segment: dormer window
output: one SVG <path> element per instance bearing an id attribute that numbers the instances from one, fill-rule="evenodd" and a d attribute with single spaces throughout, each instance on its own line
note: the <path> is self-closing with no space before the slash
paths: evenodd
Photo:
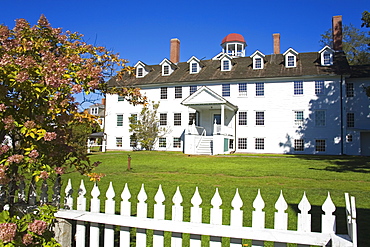
<path id="1" fill-rule="evenodd" d="M 222 70 L 225 71 L 229 71 L 230 69 L 230 61 L 228 60 L 223 60 L 222 63 Z"/>
<path id="2" fill-rule="evenodd" d="M 285 58 L 285 67 L 290 68 L 296 67 L 297 65 L 297 58 L 298 52 L 291 48 L 290 48 L 283 54 Z"/>
<path id="3" fill-rule="evenodd" d="M 232 59 L 229 55 L 225 54 L 220 57 L 221 67 L 221 71 L 230 71 L 232 68 L 232 64 L 231 59 Z"/>
<path id="4" fill-rule="evenodd" d="M 160 64 L 162 67 L 162 76 L 167 76 L 171 75 L 174 70 L 172 66 L 172 65 L 174 66 L 176 65 L 173 65 L 171 61 L 167 59 L 164 59 Z"/>
<path id="5" fill-rule="evenodd" d="M 321 50 L 319 51 L 321 63 L 322 66 L 329 66 L 333 65 L 333 60 L 334 50 L 329 47 L 330 46 L 326 46 Z"/>
<path id="6" fill-rule="evenodd" d="M 136 69 L 136 78 L 141 78 L 145 76 L 146 76 L 147 73 L 148 75 L 148 69 L 147 71 L 148 66 L 142 62 L 140 61 L 134 66 Z"/>
<path id="7" fill-rule="evenodd" d="M 201 69 L 200 64 L 200 60 L 194 56 L 193 56 L 186 62 L 189 64 L 189 68 L 190 74 L 194 74 L 199 73 L 200 69 Z"/>
<path id="8" fill-rule="evenodd" d="M 263 69 L 264 67 L 264 62 L 263 58 L 266 56 L 264 54 L 257 50 L 256 52 L 251 55 L 251 56 L 253 63 L 253 69 Z"/>

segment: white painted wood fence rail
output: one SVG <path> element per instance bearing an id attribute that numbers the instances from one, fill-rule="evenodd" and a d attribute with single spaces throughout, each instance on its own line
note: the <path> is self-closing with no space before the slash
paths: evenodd
<path id="1" fill-rule="evenodd" d="M 336 208 L 332 201 L 329 193 L 322 207 L 324 213 L 321 217 L 322 227 L 321 232 L 311 232 L 311 223 L 310 204 L 304 192 L 304 194 L 298 206 L 299 210 L 297 221 L 297 230 L 288 230 L 288 215 L 285 211 L 289 208 L 282 192 L 275 204 L 274 229 L 265 229 L 265 203 L 259 190 L 253 202 L 252 227 L 243 226 L 243 213 L 241 209 L 243 202 L 237 189 L 231 204 L 232 208 L 230 214 L 230 225 L 222 225 L 222 217 L 223 211 L 220 207 L 222 200 L 217 188 L 211 201 L 210 218 L 210 223 L 202 223 L 202 199 L 197 187 L 191 199 L 190 222 L 183 222 L 183 200 L 179 186 L 172 198 L 172 220 L 165 220 L 165 196 L 160 185 L 154 199 L 154 218 L 147 218 L 148 206 L 146 202 L 147 196 L 143 184 L 137 196 L 137 216 L 131 216 L 131 196 L 127 183 L 121 192 L 120 214 L 115 214 L 115 192 L 111 182 L 105 194 L 105 212 L 100 214 L 100 192 L 96 183 L 91 192 L 90 211 L 86 211 L 87 205 L 85 196 L 86 190 L 82 180 L 78 190 L 77 205 L 76 210 L 72 210 L 73 204 L 71 181 L 69 181 L 65 191 L 66 192 L 65 205 L 68 209 L 59 210 L 55 216 L 69 220 L 76 220 L 76 231 L 75 238 L 76 246 L 85 246 L 87 240 L 91 247 L 100 246 L 100 237 L 104 238 L 104 246 L 114 246 L 115 239 L 119 238 L 119 247 L 130 246 L 130 242 L 135 238 L 130 239 L 131 229 L 136 227 L 136 247 L 147 246 L 148 241 L 146 229 L 154 230 L 152 241 L 149 245 L 158 246 L 164 246 L 165 236 L 164 232 L 171 232 L 171 246 L 182 246 L 182 233 L 190 233 L 190 246 L 201 246 L 202 236 L 210 236 L 209 247 L 222 246 L 221 238 L 230 238 L 230 246 L 242 246 L 242 239 L 252 239 L 252 246 L 264 246 L 264 241 L 272 241 L 276 247 L 285 246 L 289 243 L 296 243 L 298 247 L 311 245 L 341 247 L 348 246 L 357 247 L 356 213 L 354 197 L 350 197 L 346 192 L 345 197 L 348 235 L 336 235 L 335 230 L 336 226 L 334 212 Z M 100 234 L 99 224 L 104 224 L 104 234 Z M 114 226 L 119 226 L 119 234 L 115 235 Z M 89 229 L 90 235 L 88 240 L 86 234 Z"/>

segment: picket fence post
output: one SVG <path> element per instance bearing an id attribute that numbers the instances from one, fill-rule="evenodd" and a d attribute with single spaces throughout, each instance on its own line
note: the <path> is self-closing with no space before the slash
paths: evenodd
<path id="1" fill-rule="evenodd" d="M 236 189 L 236 192 L 233 199 L 231 203 L 233 209 L 231 209 L 230 214 L 230 226 L 238 227 L 242 227 L 243 225 L 243 212 L 241 209 L 242 205 L 243 207 L 243 202 L 240 196 L 238 189 Z M 230 246 L 239 247 L 242 245 L 242 240 L 240 239 L 231 238 L 230 241 Z"/>
<path id="2" fill-rule="evenodd" d="M 94 213 L 99 213 L 100 211 L 100 199 L 98 199 L 100 192 L 97 184 L 95 181 L 93 188 L 91 192 L 91 196 L 92 196 L 90 203 L 90 211 Z M 99 247 L 100 234 L 99 233 L 99 227 L 98 223 L 93 222 L 91 223 L 90 224 L 90 247 Z"/>
<path id="3" fill-rule="evenodd" d="M 172 199 L 172 201 L 174 204 L 172 207 L 172 220 L 175 221 L 179 221 L 179 222 L 183 221 L 183 208 L 181 205 L 181 204 L 183 200 L 179 187 L 177 187 L 176 191 Z M 182 245 L 182 233 L 174 232 L 172 232 L 171 243 L 171 247 L 181 247 Z"/>
<path id="4" fill-rule="evenodd" d="M 105 202 L 105 213 L 114 215 L 115 213 L 115 200 L 114 202 L 115 193 L 113 187 L 112 182 L 110 182 L 106 195 L 107 200 Z M 104 234 L 104 246 L 108 247 L 114 245 L 114 226 L 112 225 L 105 225 Z"/>
<path id="5" fill-rule="evenodd" d="M 86 229 L 85 225 L 83 221 L 77 221 L 76 224 L 76 246 L 85 246 L 85 239 Z M 83 180 L 81 178 L 81 181 L 80 186 L 78 190 L 77 205 L 77 210 L 86 211 L 86 200 L 85 196 L 86 192 L 86 188 L 85 188 Z"/>
<path id="6" fill-rule="evenodd" d="M 191 199 L 191 204 L 193 205 L 190 210 L 190 222 L 195 223 L 201 223 L 202 221 L 202 208 L 200 208 L 200 204 L 202 203 L 202 199 L 199 192 L 198 187 L 196 187 L 195 191 Z M 201 246 L 201 235 L 191 234 L 190 235 L 190 246 L 199 247 Z"/>
<path id="7" fill-rule="evenodd" d="M 142 184 L 140 191 L 137 197 L 138 201 L 139 201 L 137 205 L 137 217 L 140 218 L 147 218 L 147 203 L 145 202 L 147 199 L 147 195 L 144 188 L 144 184 Z M 146 237 L 147 239 L 146 233 L 146 229 L 141 228 L 137 228 L 136 231 L 136 246 L 139 247 L 145 247 L 146 245 Z"/>
<path id="8" fill-rule="evenodd" d="M 264 229 L 265 227 L 265 212 L 262 211 L 265 206 L 265 204 L 261 195 L 260 190 L 259 188 L 257 194 L 257 195 L 254 201 L 253 202 L 253 208 L 256 210 L 252 212 L 252 228 L 257 229 Z M 255 247 L 264 246 L 264 242 L 259 240 L 253 240 L 252 243 L 252 247 Z"/>
<path id="9" fill-rule="evenodd" d="M 154 198 L 155 202 L 156 202 L 154 206 L 154 219 L 164 220 L 165 218 L 165 205 L 163 205 L 163 203 L 165 200 L 165 196 L 163 192 L 162 187 L 160 184 L 156 194 Z M 161 231 L 154 230 L 153 237 L 153 246 L 156 247 L 163 247 L 164 245 L 164 233 L 165 232 Z"/>
<path id="10" fill-rule="evenodd" d="M 126 183 L 123 190 L 121 194 L 121 200 L 122 198 L 120 209 L 120 214 L 124 216 L 131 216 L 131 202 L 129 202 L 129 200 L 131 197 L 131 196 L 127 183 Z M 130 242 L 130 227 L 122 226 L 120 228 L 120 247 L 122 247 L 129 246 Z"/>

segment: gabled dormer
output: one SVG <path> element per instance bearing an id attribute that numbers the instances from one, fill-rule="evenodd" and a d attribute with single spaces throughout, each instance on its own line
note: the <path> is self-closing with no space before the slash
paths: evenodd
<path id="1" fill-rule="evenodd" d="M 283 54 L 285 62 L 285 67 L 288 68 L 293 68 L 297 66 L 297 60 L 298 52 L 291 48 L 290 48 L 285 52 Z"/>
<path id="2" fill-rule="evenodd" d="M 140 61 L 139 61 L 134 65 L 135 69 L 136 78 L 141 78 L 146 76 L 149 72 L 148 66 L 144 63 Z"/>
<path id="3" fill-rule="evenodd" d="M 223 54 L 220 58 L 221 71 L 230 71 L 232 68 L 232 57 L 226 54 Z"/>
<path id="4" fill-rule="evenodd" d="M 199 73 L 200 69 L 201 71 L 200 60 L 194 56 L 193 56 L 186 62 L 189 64 L 189 68 L 190 74 L 194 74 Z"/>
<path id="5" fill-rule="evenodd" d="M 252 58 L 253 68 L 254 69 L 263 69 L 264 67 L 264 59 L 265 55 L 261 52 L 257 50 L 257 51 L 254 52 L 250 57 Z"/>
<path id="6" fill-rule="evenodd" d="M 172 74 L 176 67 L 176 65 L 172 63 L 169 59 L 165 58 L 160 64 L 162 68 L 162 76 L 168 76 Z"/>
<path id="7" fill-rule="evenodd" d="M 320 55 L 320 62 L 321 66 L 329 66 L 333 65 L 334 50 L 328 46 L 326 46 L 318 52 Z"/>

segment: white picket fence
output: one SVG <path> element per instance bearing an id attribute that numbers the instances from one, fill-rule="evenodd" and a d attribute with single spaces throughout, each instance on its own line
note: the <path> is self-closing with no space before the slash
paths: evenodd
<path id="1" fill-rule="evenodd" d="M 165 196 L 160 185 L 154 199 L 154 218 L 147 218 L 148 208 L 147 195 L 143 184 L 137 196 L 137 216 L 131 216 L 131 196 L 127 183 L 121 192 L 120 214 L 115 214 L 115 192 L 111 182 L 105 194 L 105 212 L 100 214 L 100 192 L 96 183 L 91 192 L 90 211 L 87 211 L 86 190 L 82 180 L 78 190 L 77 205 L 76 210 L 72 210 L 73 204 L 71 180 L 70 179 L 66 188 L 65 206 L 68 208 L 59 210 L 56 215 L 59 218 L 76 221 L 76 232 L 74 239 L 76 246 L 85 246 L 87 240 L 91 247 L 99 246 L 100 238 L 104 237 L 104 246 L 114 246 L 115 237 L 114 226 L 119 226 L 119 243 L 121 247 L 130 246 L 130 242 L 135 240 L 137 247 L 150 245 L 157 246 L 164 246 L 166 236 L 163 232 L 171 232 L 170 238 L 171 246 L 182 246 L 182 233 L 190 234 L 190 246 L 201 246 L 201 242 L 206 240 L 200 236 L 209 236 L 209 247 L 221 246 L 222 238 L 229 238 L 230 246 L 242 246 L 242 239 L 252 240 L 252 246 L 264 246 L 265 241 L 273 241 L 275 247 L 287 246 L 287 243 L 295 243 L 299 246 L 331 246 L 340 247 L 349 246 L 353 247 L 357 245 L 356 216 L 355 199 L 346 193 L 345 197 L 348 235 L 339 235 L 335 234 L 336 224 L 334 212 L 336 208 L 332 201 L 329 193 L 322 207 L 324 213 L 321 217 L 322 232 L 311 232 L 311 224 L 310 204 L 304 192 L 298 207 L 297 230 L 288 230 L 288 215 L 285 211 L 289 208 L 282 192 L 275 204 L 276 211 L 274 215 L 274 229 L 265 229 L 265 203 L 259 190 L 253 202 L 252 227 L 243 226 L 243 213 L 241 209 L 243 202 L 237 189 L 231 204 L 232 208 L 230 214 L 230 225 L 222 225 L 223 211 L 220 207 L 222 200 L 217 188 L 210 203 L 212 207 L 210 211 L 210 223 L 202 223 L 202 199 L 197 187 L 191 199 L 190 222 L 183 222 L 183 199 L 179 186 L 172 198 L 172 220 L 165 219 Z M 148 244 L 149 240 L 146 229 L 154 230 L 152 242 Z M 131 228 L 136 228 L 135 238 L 130 238 Z M 104 234 L 100 234 L 99 224 L 104 224 Z M 89 239 L 85 236 L 89 230 Z"/>

